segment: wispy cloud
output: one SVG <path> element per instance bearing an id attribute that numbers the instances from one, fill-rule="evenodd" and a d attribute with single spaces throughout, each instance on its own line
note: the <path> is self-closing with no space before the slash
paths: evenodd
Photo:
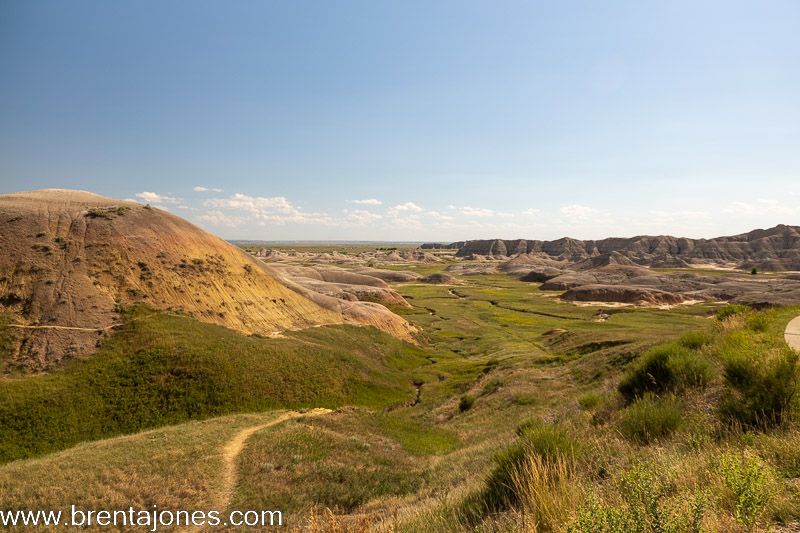
<path id="1" fill-rule="evenodd" d="M 139 201 L 144 201 L 155 204 L 180 204 L 184 201 L 180 198 L 163 195 L 153 192 L 147 191 L 142 192 L 134 194 Z"/>
<path id="2" fill-rule="evenodd" d="M 213 210 L 195 217 L 196 221 L 207 224 L 211 226 L 218 227 L 235 228 L 243 225 L 247 222 L 247 218 L 226 214 L 219 210 Z"/>
<path id="3" fill-rule="evenodd" d="M 412 213 L 419 213 L 423 211 L 423 208 L 412 202 L 405 202 L 405 203 L 396 205 L 391 208 L 387 211 L 388 215 L 392 217 L 398 217 Z"/>
<path id="4" fill-rule="evenodd" d="M 495 211 L 491 210 L 492 209 L 473 207 L 469 206 L 465 206 L 460 209 L 461 213 L 467 216 L 476 217 L 491 217 L 495 215 Z"/>
<path id="5" fill-rule="evenodd" d="M 723 212 L 736 215 L 763 215 L 767 214 L 774 215 L 793 215 L 800 214 L 800 208 L 796 205 L 788 205 L 775 199 L 769 199 L 761 198 L 750 202 L 741 201 L 733 202 L 726 207 Z"/>
<path id="6" fill-rule="evenodd" d="M 379 206 L 383 204 L 384 203 L 380 200 L 373 198 L 368 198 L 370 199 L 366 199 L 352 200 L 352 203 L 362 205 Z"/>
<path id="7" fill-rule="evenodd" d="M 296 207 L 286 198 L 282 196 L 270 197 L 255 197 L 240 193 L 236 193 L 228 198 L 215 198 L 206 200 L 203 205 L 213 208 L 247 214 L 247 219 L 255 221 L 261 225 L 270 224 L 284 225 L 289 223 L 302 224 L 319 224 L 328 226 L 337 224 L 335 218 L 325 213 L 307 212 Z"/>
<path id="8" fill-rule="evenodd" d="M 363 226 L 367 226 L 375 223 L 383 219 L 383 215 L 369 211 L 359 209 L 353 210 L 348 210 L 346 209 L 342 212 L 346 215 L 342 222 L 348 225 Z"/>
<path id="9" fill-rule="evenodd" d="M 563 206 L 558 210 L 561 214 L 572 219 L 583 220 L 587 219 L 600 213 L 600 210 L 588 206 L 577 204 L 572 204 L 570 205 Z"/>
<path id="10" fill-rule="evenodd" d="M 219 193 L 223 192 L 223 189 L 217 188 L 210 188 L 203 186 L 195 186 L 193 189 L 194 192 L 212 192 Z"/>

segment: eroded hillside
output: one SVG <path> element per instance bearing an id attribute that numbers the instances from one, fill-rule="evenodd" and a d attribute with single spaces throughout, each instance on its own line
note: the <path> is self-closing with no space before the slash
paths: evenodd
<path id="1" fill-rule="evenodd" d="M 119 306 L 143 303 L 158 309 L 180 312 L 204 321 L 223 325 L 243 333 L 267 335 L 324 324 L 349 323 L 374 325 L 401 338 L 410 338 L 412 327 L 380 305 L 345 301 L 288 287 L 268 272 L 260 263 L 226 242 L 165 211 L 135 203 L 114 200 L 86 192 L 52 189 L 0 196 L 0 248 L 0 310 L 10 316 L 16 339 L 13 364 L 42 370 L 63 359 L 93 351 L 99 338 L 117 323 Z"/>

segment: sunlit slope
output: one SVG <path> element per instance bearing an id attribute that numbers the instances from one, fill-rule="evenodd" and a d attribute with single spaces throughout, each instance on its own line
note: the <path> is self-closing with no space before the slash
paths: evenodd
<path id="1" fill-rule="evenodd" d="M 415 395 L 409 370 L 426 363 L 422 350 L 373 328 L 342 325 L 313 328 L 276 338 L 246 336 L 220 326 L 202 323 L 194 319 L 139 307 L 124 312 L 125 325 L 108 338 L 93 357 L 72 361 L 45 375 L 21 375 L 0 379 L 0 462 L 47 453 L 85 441 L 234 412 L 253 412 L 267 409 L 351 405 L 383 406 L 410 401 Z"/>
<path id="2" fill-rule="evenodd" d="M 0 284 L 0 309 L 12 314 L 14 323 L 25 327 L 17 329 L 16 366 L 44 369 L 60 360 L 93 351 L 98 337 L 119 321 L 118 307 L 140 302 L 164 310 L 177 310 L 205 322 L 220 324 L 243 333 L 264 335 L 325 324 L 350 323 L 375 325 L 398 336 L 410 335 L 407 323 L 381 307 L 372 309 L 334 299 L 312 300 L 280 282 L 240 249 L 165 211 L 131 202 L 118 201 L 86 192 L 51 189 L 0 196 Z"/>

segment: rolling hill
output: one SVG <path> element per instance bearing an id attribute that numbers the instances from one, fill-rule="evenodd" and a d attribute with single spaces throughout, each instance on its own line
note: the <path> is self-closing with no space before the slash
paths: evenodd
<path id="1" fill-rule="evenodd" d="M 14 333 L 6 366 L 36 370 L 48 369 L 63 360 L 94 352 L 99 339 L 120 322 L 119 310 L 127 305 L 142 304 L 165 311 L 179 312 L 205 322 L 218 324 L 245 334 L 273 335 L 319 325 L 348 323 L 375 326 L 403 339 L 410 339 L 414 329 L 404 320 L 375 303 L 346 301 L 314 293 L 297 286 L 288 286 L 269 272 L 264 265 L 236 247 L 163 210 L 80 191 L 51 189 L 0 195 L 0 283 L 0 312 Z"/>

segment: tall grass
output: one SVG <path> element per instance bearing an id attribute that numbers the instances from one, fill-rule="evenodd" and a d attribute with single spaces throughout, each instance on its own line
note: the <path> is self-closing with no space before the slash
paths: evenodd
<path id="1" fill-rule="evenodd" d="M 549 458 L 539 455 L 531 455 L 514 471 L 511 478 L 513 489 L 518 501 L 518 505 L 522 518 L 524 530 L 532 532 L 560 531 L 564 525 L 573 519 L 582 500 L 583 492 L 576 473 L 577 468 L 575 458 L 569 455 L 559 454 Z"/>

